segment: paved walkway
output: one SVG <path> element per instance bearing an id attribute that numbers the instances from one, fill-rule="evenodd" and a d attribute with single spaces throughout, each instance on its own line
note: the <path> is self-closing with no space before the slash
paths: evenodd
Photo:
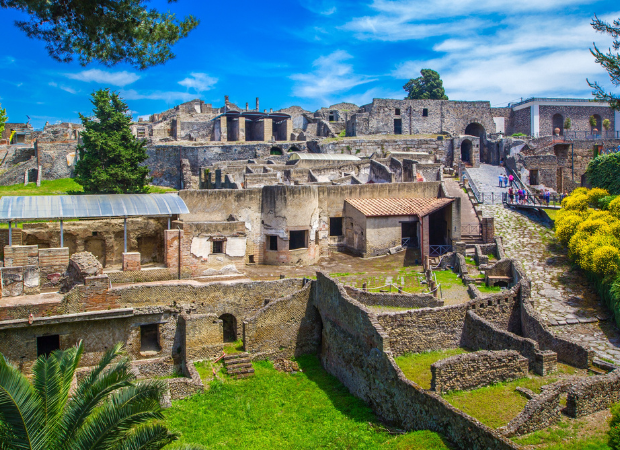
<path id="1" fill-rule="evenodd" d="M 467 171 L 474 181 L 479 191 L 485 195 L 485 203 L 492 203 L 492 202 L 501 204 L 502 200 L 502 193 L 508 192 L 508 188 L 503 187 L 499 188 L 499 175 L 505 175 L 506 173 L 505 169 L 506 168 L 487 164 L 480 164 L 480 168 L 467 168 Z"/>
<path id="2" fill-rule="evenodd" d="M 582 343 L 596 351 L 599 357 L 610 359 L 620 363 L 620 334 L 613 322 L 611 314 L 601 302 L 595 290 L 587 280 L 581 270 L 572 266 L 566 254 L 566 249 L 556 242 L 553 231 L 540 224 L 535 213 L 526 211 L 517 212 L 499 205 L 484 205 L 483 209 L 494 214 L 496 233 L 502 237 L 507 256 L 520 261 L 532 283 L 532 299 L 535 307 L 556 334 Z"/>
<path id="3" fill-rule="evenodd" d="M 479 225 L 479 221 L 473 206 L 468 196 L 459 185 L 458 181 L 453 178 L 445 178 L 444 181 L 448 195 L 451 197 L 457 197 L 461 199 L 461 226 L 466 225 Z"/>

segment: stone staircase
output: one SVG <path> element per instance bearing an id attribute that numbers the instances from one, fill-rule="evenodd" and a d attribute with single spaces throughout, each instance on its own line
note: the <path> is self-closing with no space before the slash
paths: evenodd
<path id="1" fill-rule="evenodd" d="M 252 366 L 250 357 L 248 353 L 240 353 L 228 355 L 223 358 L 223 363 L 226 368 L 228 375 L 237 379 L 246 378 L 254 375 L 254 370 Z"/>

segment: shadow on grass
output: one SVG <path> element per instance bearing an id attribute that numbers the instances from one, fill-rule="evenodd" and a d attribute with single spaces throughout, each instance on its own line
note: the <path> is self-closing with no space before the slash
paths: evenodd
<path id="1" fill-rule="evenodd" d="M 394 428 L 380 420 L 366 403 L 349 392 L 349 390 L 334 376 L 328 373 L 321 365 L 318 355 L 308 354 L 295 357 L 300 368 L 309 380 L 311 381 L 328 396 L 333 406 L 348 417 L 357 422 L 365 422 L 378 431 L 383 431 L 392 434 L 404 434 L 402 429 Z M 454 449 L 454 446 L 443 434 L 437 433 L 437 435 L 445 446 L 450 449 Z M 427 447 L 409 447 L 407 442 L 402 442 L 405 446 L 396 445 L 396 448 L 404 448 L 421 449 Z"/>

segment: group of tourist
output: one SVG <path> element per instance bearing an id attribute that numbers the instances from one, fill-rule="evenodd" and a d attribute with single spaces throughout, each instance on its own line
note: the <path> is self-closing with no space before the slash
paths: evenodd
<path id="1" fill-rule="evenodd" d="M 515 203 L 515 201 L 519 204 L 526 204 L 528 200 L 528 194 L 527 190 L 523 189 L 519 189 L 515 191 L 511 186 L 508 191 L 508 196 L 510 200 L 510 203 Z"/>
<path id="2" fill-rule="evenodd" d="M 504 187 L 508 187 L 510 185 L 512 187 L 514 180 L 514 179 L 513 175 L 507 176 L 505 174 L 501 175 L 499 175 L 499 186 L 500 188 Z"/>

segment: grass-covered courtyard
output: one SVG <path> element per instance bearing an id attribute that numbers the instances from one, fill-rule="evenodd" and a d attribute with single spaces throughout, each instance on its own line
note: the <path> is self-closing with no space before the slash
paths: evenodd
<path id="1" fill-rule="evenodd" d="M 173 403 L 173 407 L 166 411 L 166 422 L 172 430 L 182 433 L 181 442 L 201 444 L 209 448 L 236 449 L 314 449 L 319 448 L 342 449 L 375 449 L 442 450 L 452 448 L 439 434 L 427 431 L 398 434 L 385 428 L 365 403 L 351 395 L 345 387 L 334 377 L 325 372 L 316 356 L 304 356 L 296 359 L 303 372 L 294 374 L 281 373 L 275 370 L 270 362 L 264 361 L 254 363 L 255 377 L 239 380 L 231 380 L 222 375 L 223 381 L 214 380 L 207 392 Z"/>
<path id="2" fill-rule="evenodd" d="M 32 182 L 26 185 L 20 184 L 5 186 L 0 186 L 0 196 L 21 196 L 44 195 L 58 195 L 83 192 L 83 188 L 73 178 L 63 178 L 65 179 L 47 180 L 41 181 L 41 187 Z M 174 189 L 165 187 L 151 185 L 149 188 L 149 193 L 155 193 L 174 192 Z"/>

